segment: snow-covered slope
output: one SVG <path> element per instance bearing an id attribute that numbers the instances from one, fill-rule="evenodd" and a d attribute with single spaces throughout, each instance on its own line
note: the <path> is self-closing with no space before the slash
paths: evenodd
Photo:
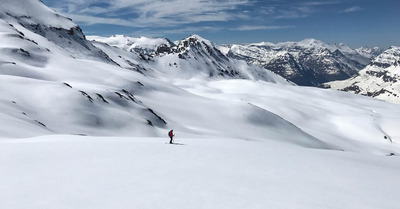
<path id="1" fill-rule="evenodd" d="M 343 44 L 336 44 L 330 45 L 315 39 L 306 39 L 299 42 L 284 42 L 275 44 L 267 42 L 253 44 L 231 45 L 221 46 L 220 49 L 225 52 L 228 56 L 244 60 L 249 63 L 261 66 L 278 74 L 299 85 L 316 86 L 328 81 L 341 80 L 348 78 L 355 74 L 372 60 L 371 54 L 361 53 Z"/>
<path id="2" fill-rule="evenodd" d="M 335 89 L 352 92 L 358 94 L 365 95 L 385 100 L 391 102 L 400 104 L 400 47 L 392 46 L 387 50 L 377 57 L 364 69 L 360 71 L 359 76 L 343 81 L 339 81 L 327 83 L 326 86 Z"/>
<path id="3" fill-rule="evenodd" d="M 0 178 L 2 182 L 0 189 L 0 207 L 16 209 L 107 209 L 111 208 L 192 209 L 219 209 L 223 208 L 238 209 L 292 208 L 303 209 L 330 209 L 334 208 L 349 209 L 359 208 L 368 209 L 397 209 L 400 192 L 400 183 L 398 179 L 400 172 L 400 159 L 396 157 L 376 156 L 336 151 L 326 151 L 306 149 L 266 141 L 262 142 L 246 141 L 229 138 L 187 138 L 178 136 L 176 140 L 180 145 L 167 145 L 164 138 L 83 137 L 62 135 L 0 141 Z"/>

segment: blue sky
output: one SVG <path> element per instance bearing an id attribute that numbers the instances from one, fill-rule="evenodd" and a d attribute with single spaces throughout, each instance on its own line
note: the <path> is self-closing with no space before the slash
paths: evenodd
<path id="1" fill-rule="evenodd" d="M 109 36 L 117 34 L 136 36 L 166 37 L 172 40 L 178 40 L 193 34 L 197 34 L 217 43 L 250 43 L 266 41 L 272 42 L 293 41 L 299 41 L 306 38 L 315 38 L 330 43 L 345 43 L 352 47 L 371 46 L 388 47 L 392 45 L 400 46 L 400 0 L 267 0 L 41 0 L 47 5 L 73 19 L 82 28 L 86 35 L 94 35 Z"/>

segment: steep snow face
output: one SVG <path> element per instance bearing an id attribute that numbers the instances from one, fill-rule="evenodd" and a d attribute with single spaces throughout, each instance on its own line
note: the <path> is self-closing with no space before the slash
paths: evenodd
<path id="1" fill-rule="evenodd" d="M 350 79 L 345 81 L 340 81 L 327 83 L 326 86 L 335 89 L 352 92 L 358 94 L 370 96 L 385 100 L 391 102 L 400 104 L 400 47 L 393 46 L 374 59 L 366 68 L 361 71 L 359 76 Z"/>
<path id="2" fill-rule="evenodd" d="M 47 27 L 51 27 L 60 28 L 68 30 L 77 26 L 72 20 L 57 13 L 46 6 L 39 0 L 2 0 L 0 10 L 0 19 L 7 19 L 12 18 L 16 19 L 21 23 L 25 25 L 35 25 L 39 24 Z"/>
<path id="3" fill-rule="evenodd" d="M 89 58 L 99 60 L 106 62 L 113 63 L 106 54 L 96 48 L 88 41 L 86 39 L 79 26 L 72 22 L 72 20 L 63 16 L 48 8 L 40 0 L 4 0 L 0 9 L 0 18 L 8 24 L 15 28 L 16 31 L 19 31 L 19 35 L 23 38 L 28 33 L 33 32 L 49 40 L 55 44 L 60 48 L 71 56 L 77 58 Z M 30 32 L 23 32 L 28 30 Z"/>
<path id="4" fill-rule="evenodd" d="M 306 39 L 299 42 L 284 42 L 275 44 L 267 42 L 255 44 L 231 45 L 220 47 L 228 56 L 243 60 L 249 63 L 261 66 L 278 74 L 299 85 L 316 86 L 328 81 L 337 80 L 342 80 L 350 77 L 355 74 L 364 67 L 371 61 L 371 56 L 366 56 L 358 52 L 343 44 L 338 44 L 330 45 L 318 40 L 312 39 Z"/>

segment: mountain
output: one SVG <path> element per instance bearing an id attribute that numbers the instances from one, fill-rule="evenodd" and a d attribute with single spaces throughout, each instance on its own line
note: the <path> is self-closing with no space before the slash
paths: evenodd
<path id="1" fill-rule="evenodd" d="M 337 81 L 331 82 L 326 84 L 326 87 L 354 93 L 373 97 L 391 102 L 400 104 L 400 47 L 392 46 L 374 59 L 369 65 L 359 72 L 359 75 L 350 79 L 343 81 Z"/>
<path id="2" fill-rule="evenodd" d="M 355 74 L 369 63 L 373 57 L 373 53 L 368 54 L 366 48 L 362 53 L 349 47 L 343 44 L 336 44 L 330 45 L 315 39 L 306 39 L 299 42 L 284 42 L 275 44 L 267 42 L 255 44 L 227 45 L 219 47 L 223 52 L 229 56 L 237 59 L 244 60 L 250 64 L 258 65 L 270 70 L 299 85 L 312 86 L 318 86 L 328 81 L 339 80 L 343 80 L 349 78 Z"/>
<path id="3" fill-rule="evenodd" d="M 157 71 L 162 73 L 179 77 L 191 78 L 199 76 L 205 78 L 235 78 L 267 81 L 276 83 L 289 84 L 286 80 L 276 74 L 257 66 L 252 66 L 243 61 L 233 59 L 227 56 L 220 51 L 215 44 L 197 35 L 192 35 L 180 41 L 172 42 L 164 38 L 136 38 L 117 35 L 108 38 L 98 37 L 89 37 L 94 40 L 94 44 L 101 48 L 101 45 L 107 44 L 120 49 L 131 52 L 135 52 L 137 56 L 143 59 L 142 65 L 149 69 L 158 69 Z"/>

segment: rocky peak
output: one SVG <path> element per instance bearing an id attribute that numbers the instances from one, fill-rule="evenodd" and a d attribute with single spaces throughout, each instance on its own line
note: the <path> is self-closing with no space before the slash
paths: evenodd
<path id="1" fill-rule="evenodd" d="M 391 66 L 399 66 L 400 64 L 400 47 L 392 46 L 374 59 L 371 64 L 373 66 L 375 66 L 383 68 L 387 68 Z"/>
<path id="2" fill-rule="evenodd" d="M 199 35 L 194 34 L 178 42 L 176 46 L 174 51 L 178 52 L 176 53 L 181 53 L 187 51 L 191 48 L 195 48 L 199 49 L 203 48 L 209 51 L 210 48 L 214 48 L 214 46 L 210 41 L 199 36 Z"/>

